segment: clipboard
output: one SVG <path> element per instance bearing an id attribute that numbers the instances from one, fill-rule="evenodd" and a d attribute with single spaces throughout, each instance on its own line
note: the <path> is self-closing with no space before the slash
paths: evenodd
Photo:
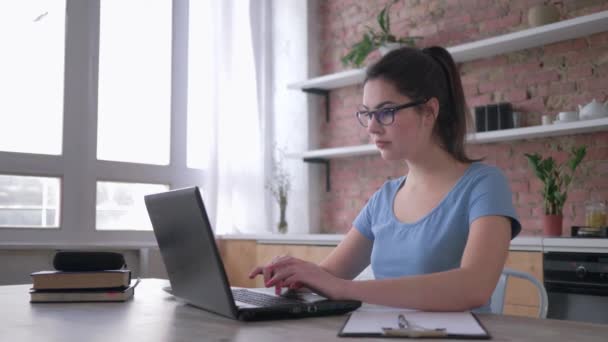
<path id="1" fill-rule="evenodd" d="M 476 316 L 470 312 L 431 312 L 402 310 L 378 311 L 357 311 L 351 313 L 338 333 L 339 337 L 411 338 L 458 339 L 491 339 L 491 336 Z M 405 328 L 399 325 L 399 315 L 405 316 L 412 325 Z"/>

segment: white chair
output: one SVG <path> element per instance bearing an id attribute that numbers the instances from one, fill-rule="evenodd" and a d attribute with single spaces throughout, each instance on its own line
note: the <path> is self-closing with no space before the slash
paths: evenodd
<path id="1" fill-rule="evenodd" d="M 371 268 L 371 265 L 368 265 L 360 274 L 353 279 L 354 280 L 360 281 L 361 280 L 374 280 L 375 278 L 373 272 Z"/>
<path id="2" fill-rule="evenodd" d="M 497 285 L 492 295 L 491 302 L 491 312 L 497 314 L 503 314 L 505 293 L 507 281 L 510 276 L 527 280 L 534 284 L 537 289 L 539 298 L 539 305 L 538 318 L 546 318 L 548 307 L 548 298 L 546 290 L 543 284 L 538 280 L 528 273 L 515 270 L 508 268 L 504 268 Z"/>

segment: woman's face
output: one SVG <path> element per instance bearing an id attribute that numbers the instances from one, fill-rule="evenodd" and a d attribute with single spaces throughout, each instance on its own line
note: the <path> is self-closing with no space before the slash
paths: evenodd
<path id="1" fill-rule="evenodd" d="M 375 115 L 373 120 L 369 120 L 367 130 L 372 141 L 380 151 L 383 159 L 388 160 L 410 160 L 415 159 L 429 147 L 431 134 L 434 122 L 432 110 L 423 105 L 416 107 L 408 107 L 395 112 L 393 124 L 383 125 L 377 121 Z M 393 84 L 382 79 L 373 79 L 366 82 L 363 92 L 363 104 L 359 110 L 374 111 L 383 108 L 389 108 L 412 102 L 414 100 L 399 93 Z"/>

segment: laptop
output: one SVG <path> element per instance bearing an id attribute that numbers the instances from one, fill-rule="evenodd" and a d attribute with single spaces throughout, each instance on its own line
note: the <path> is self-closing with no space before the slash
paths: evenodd
<path id="1" fill-rule="evenodd" d="M 215 238 L 198 187 L 192 187 L 144 196 L 145 203 L 168 275 L 171 285 L 171 291 L 175 296 L 196 307 L 233 319 L 247 321 L 297 318 L 328 315 L 340 315 L 354 310 L 360 306 L 361 302 L 348 300 L 334 301 L 313 293 L 293 293 L 289 296 L 279 296 L 274 294 L 274 288 L 247 289 L 243 288 L 231 288 L 228 282 L 225 270 L 215 242 Z"/>

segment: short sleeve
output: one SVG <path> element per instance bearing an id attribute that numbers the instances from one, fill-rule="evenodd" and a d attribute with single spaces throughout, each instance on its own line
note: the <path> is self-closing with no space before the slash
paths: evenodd
<path id="1" fill-rule="evenodd" d="M 480 175 L 473 188 L 471 194 L 469 206 L 469 225 L 478 218 L 485 216 L 504 216 L 510 219 L 511 223 L 512 238 L 516 237 L 521 230 L 521 225 L 519 221 L 512 202 L 512 193 L 506 178 L 498 168 L 492 168 Z"/>
<path id="2" fill-rule="evenodd" d="M 377 199 L 381 190 L 377 190 L 372 196 L 360 212 L 353 222 L 353 226 L 363 235 L 370 240 L 374 240 L 374 236 L 372 230 L 373 218 L 376 206 Z"/>

